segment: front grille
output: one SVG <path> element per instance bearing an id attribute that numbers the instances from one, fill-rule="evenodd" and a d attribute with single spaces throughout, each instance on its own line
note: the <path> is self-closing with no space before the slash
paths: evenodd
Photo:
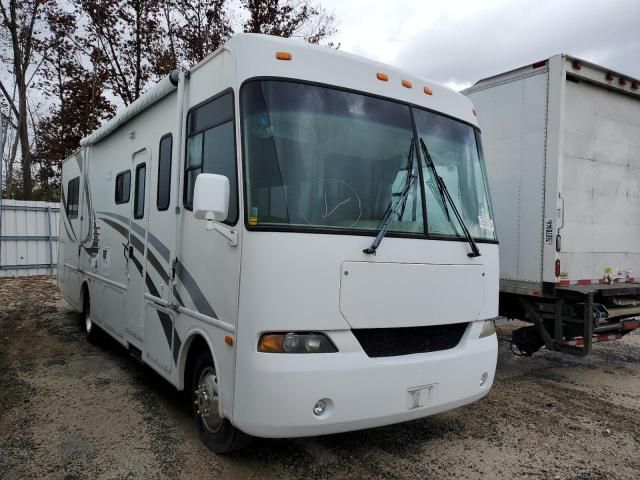
<path id="1" fill-rule="evenodd" d="M 457 324 L 396 328 L 352 329 L 353 333 L 365 352 L 370 357 L 387 357 L 446 350 L 453 348 L 459 343 L 469 323 L 457 323 Z"/>

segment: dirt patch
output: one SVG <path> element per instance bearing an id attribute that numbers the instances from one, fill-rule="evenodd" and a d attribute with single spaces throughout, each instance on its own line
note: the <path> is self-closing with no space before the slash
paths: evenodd
<path id="1" fill-rule="evenodd" d="M 78 316 L 63 302 L 53 281 L 45 278 L 0 280 L 0 476 L 4 479 L 50 478 L 54 479 L 239 478 L 270 479 L 374 478 L 469 479 L 506 478 L 586 480 L 637 479 L 640 463 L 637 453 L 640 443 L 640 335 L 632 334 L 617 342 L 595 346 L 593 355 L 583 359 L 542 351 L 529 358 L 511 356 L 508 343 L 502 340 L 495 386 L 486 398 L 470 406 L 414 422 L 353 433 L 294 440 L 256 440 L 247 450 L 223 457 L 212 454 L 198 441 L 184 397 L 149 369 L 134 361 L 117 343 L 106 340 L 99 346 L 88 345 L 80 332 Z M 505 339 L 509 325 L 499 332 Z"/>

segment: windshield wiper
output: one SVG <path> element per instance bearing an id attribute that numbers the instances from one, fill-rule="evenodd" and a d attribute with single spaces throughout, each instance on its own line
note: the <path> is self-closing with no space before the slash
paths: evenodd
<path id="1" fill-rule="evenodd" d="M 447 200 L 450 205 L 464 233 L 472 251 L 466 255 L 470 257 L 475 257 L 482 256 L 477 245 L 470 233 L 446 186 L 443 180 L 437 172 L 435 165 L 425 143 L 421 137 L 420 139 L 420 145 L 427 164 L 433 175 L 443 200 L 443 203 L 445 211 L 449 220 L 451 220 L 446 206 Z"/>
<path id="2" fill-rule="evenodd" d="M 384 217 L 382 225 L 376 237 L 370 246 L 362 251 L 366 254 L 371 254 L 375 255 L 376 251 L 389 228 L 391 224 L 393 217 L 401 212 L 411 188 L 417 177 L 413 172 L 413 157 L 414 143 L 412 140 L 410 147 L 407 168 L 407 176 L 404 188 L 400 194 L 395 205 L 393 205 L 393 195 Z"/>

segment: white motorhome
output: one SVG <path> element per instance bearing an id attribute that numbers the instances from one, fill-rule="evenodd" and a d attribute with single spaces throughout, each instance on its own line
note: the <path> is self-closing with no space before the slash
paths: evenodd
<path id="1" fill-rule="evenodd" d="M 523 354 L 531 354 L 544 345 L 547 349 L 582 355 L 590 354 L 593 343 L 618 339 L 640 326 L 640 285 L 636 280 L 640 267 L 640 221 L 639 212 L 640 158 L 640 80 L 568 55 L 556 56 L 481 80 L 464 92 L 478 108 L 491 188 L 495 201 L 496 224 L 501 242 L 500 314 L 534 324 L 514 331 L 513 343 Z"/>
<path id="2" fill-rule="evenodd" d="M 367 428 L 419 418 L 470 403 L 486 395 L 493 382 L 498 345 L 492 322 L 498 307 L 498 251 L 476 119 L 469 100 L 452 90 L 382 64 L 303 42 L 256 35 L 239 35 L 187 72 L 175 72 L 82 142 L 80 150 L 64 162 L 58 283 L 67 301 L 83 314 L 83 324 L 90 341 L 99 329 L 112 336 L 178 389 L 190 391 L 197 425 L 207 446 L 220 453 L 241 447 L 250 436 L 287 437 L 317 435 Z"/>

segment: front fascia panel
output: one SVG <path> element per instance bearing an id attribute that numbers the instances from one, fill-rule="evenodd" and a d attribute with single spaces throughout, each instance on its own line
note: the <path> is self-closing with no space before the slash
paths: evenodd
<path id="1" fill-rule="evenodd" d="M 469 246 L 465 241 L 443 241 L 385 237 L 376 256 L 366 255 L 361 251 L 370 244 L 372 236 L 360 236 L 283 232 L 245 232 L 243 236 L 240 303 L 238 324 L 239 348 L 249 345 L 255 350 L 260 332 L 296 330 L 302 331 L 341 330 L 351 328 L 340 311 L 340 293 L 343 262 L 375 262 L 385 264 L 423 264 L 440 265 L 443 270 L 449 264 L 453 268 L 482 266 L 484 285 L 478 286 L 485 292 L 473 317 L 459 320 L 468 321 L 496 316 L 498 303 L 498 244 L 479 243 L 482 256 L 474 259 L 467 257 Z M 450 302 L 465 302 L 470 292 L 465 292 L 458 283 L 450 281 Z M 434 295 L 434 301 L 441 301 L 425 287 L 424 298 Z M 397 326 L 404 326 L 402 319 L 393 319 Z M 391 295 L 387 299 L 390 304 L 399 301 Z M 439 296 L 448 286 L 443 286 L 438 289 Z M 425 312 L 413 312 L 414 316 Z M 376 323 L 373 327 L 384 326 Z M 400 276 L 398 282 L 405 281 Z"/>

